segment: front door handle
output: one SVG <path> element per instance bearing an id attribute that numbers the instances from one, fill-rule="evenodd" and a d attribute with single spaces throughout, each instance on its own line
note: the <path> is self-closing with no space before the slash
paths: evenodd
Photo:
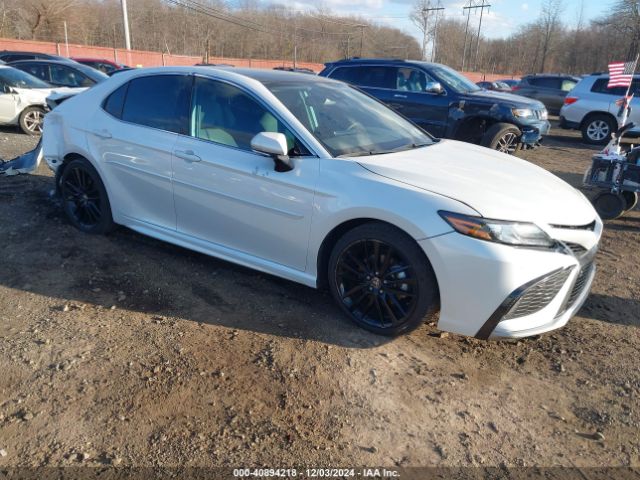
<path id="1" fill-rule="evenodd" d="M 407 95 L 399 94 L 394 94 L 393 97 L 396 98 L 406 99 L 407 97 Z"/>
<path id="2" fill-rule="evenodd" d="M 197 155 L 191 150 L 176 150 L 175 152 L 174 150 L 174 155 L 179 158 L 189 162 L 200 162 L 202 158 Z"/>
<path id="3" fill-rule="evenodd" d="M 96 136 L 103 139 L 110 139 L 112 138 L 112 134 L 108 131 L 106 129 L 102 129 L 102 130 L 93 131 L 92 133 Z"/>

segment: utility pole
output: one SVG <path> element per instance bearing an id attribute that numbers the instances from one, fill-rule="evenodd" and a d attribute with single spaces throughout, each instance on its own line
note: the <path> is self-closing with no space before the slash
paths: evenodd
<path id="1" fill-rule="evenodd" d="M 485 0 L 481 0 L 481 4 L 477 7 L 480 8 L 480 16 L 477 35 L 477 40 L 475 60 L 475 70 L 479 70 L 477 69 L 479 68 L 478 61 L 480 42 L 480 37 L 483 15 L 483 13 L 485 8 L 489 9 L 491 5 L 485 5 Z"/>
<path id="2" fill-rule="evenodd" d="M 477 58 L 479 50 L 479 46 L 480 32 L 482 21 L 482 17 L 484 9 L 492 6 L 489 4 L 485 4 L 485 0 L 470 0 L 467 6 L 463 7 L 463 13 L 466 9 L 467 15 L 467 19 L 465 29 L 465 39 L 463 52 L 462 65 L 462 71 L 464 71 L 466 62 L 467 45 L 468 31 L 471 10 L 476 10 L 479 8 L 481 9 L 480 20 L 478 30 L 478 40 L 476 54 L 476 68 L 477 66 Z M 471 49 L 473 42 L 473 37 L 471 39 L 469 47 Z"/>
<path id="3" fill-rule="evenodd" d="M 64 24 L 64 31 L 66 50 L 66 56 L 70 58 L 69 49 L 68 36 L 67 23 L 65 19 Z"/>
<path id="4" fill-rule="evenodd" d="M 440 10 L 442 12 L 445 8 L 441 6 L 441 0 L 438 0 L 437 6 L 434 8 L 430 8 L 426 10 L 435 11 L 435 20 L 433 38 L 433 42 L 431 54 L 431 62 L 434 62 L 435 58 L 436 46 L 438 40 L 437 37 L 437 33 L 438 27 Z"/>
<path id="5" fill-rule="evenodd" d="M 127 50 L 131 50 L 130 34 L 129 29 L 129 25 L 127 9 L 127 0 L 121 0 L 123 20 L 125 39 L 125 46 Z"/>
<path id="6" fill-rule="evenodd" d="M 360 25 L 361 30 L 360 45 L 360 51 L 359 55 L 361 59 L 363 56 L 363 49 L 364 35 L 364 31 L 365 25 Z"/>

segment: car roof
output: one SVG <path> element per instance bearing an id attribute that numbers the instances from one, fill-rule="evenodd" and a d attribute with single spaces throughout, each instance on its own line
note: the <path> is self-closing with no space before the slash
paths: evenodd
<path id="1" fill-rule="evenodd" d="M 283 83 L 290 82 L 295 83 L 301 81 L 307 82 L 314 81 L 325 83 L 334 83 L 337 81 L 322 77 L 311 76 L 307 73 L 294 72 L 288 71 L 268 69 L 238 68 L 219 67 L 197 66 L 194 68 L 203 70 L 207 69 L 218 70 L 222 69 L 237 74 L 259 81 L 261 83 L 270 83 L 274 82 Z"/>
<path id="2" fill-rule="evenodd" d="M 102 58 L 92 57 L 70 57 L 71 60 L 78 61 L 94 61 L 99 62 L 112 63 L 116 64 L 117 63 L 112 60 Z"/>
<path id="3" fill-rule="evenodd" d="M 363 58 L 353 57 L 355 58 L 337 60 L 333 62 L 329 62 L 325 64 L 326 66 L 333 65 L 331 66 L 340 65 L 355 65 L 360 64 L 364 65 L 369 64 L 387 64 L 392 65 L 401 64 L 414 65 L 426 67 L 433 66 L 441 66 L 442 64 L 417 60 L 402 59 L 396 58 Z"/>

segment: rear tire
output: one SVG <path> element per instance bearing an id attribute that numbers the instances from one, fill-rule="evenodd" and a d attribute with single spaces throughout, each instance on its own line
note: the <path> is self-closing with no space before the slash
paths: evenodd
<path id="1" fill-rule="evenodd" d="M 588 144 L 597 145 L 607 144 L 611 139 L 611 134 L 617 131 L 617 124 L 612 116 L 605 114 L 591 114 L 582 123 L 581 131 L 583 140 Z"/>
<path id="2" fill-rule="evenodd" d="M 506 123 L 498 123 L 493 125 L 487 130 L 482 139 L 481 145 L 510 155 L 516 154 L 521 147 L 520 140 L 522 133 L 516 126 Z"/>
<path id="3" fill-rule="evenodd" d="M 328 266 L 329 288 L 334 299 L 351 320 L 363 328 L 379 335 L 396 336 L 411 331 L 423 323 L 426 317 L 434 314 L 438 308 L 439 296 L 437 282 L 432 268 L 423 251 L 413 239 L 393 226 L 378 222 L 370 222 L 354 228 L 339 239 L 332 251 Z"/>
<path id="4" fill-rule="evenodd" d="M 43 108 L 32 106 L 34 107 L 28 107 L 21 112 L 19 119 L 19 125 L 21 130 L 28 135 L 42 135 L 42 129 L 45 112 Z"/>
<path id="5" fill-rule="evenodd" d="M 625 208 L 627 204 L 623 196 L 606 191 L 597 194 L 592 201 L 595 209 L 601 218 L 605 220 L 612 220 L 620 217 L 625 212 Z"/>
<path id="6" fill-rule="evenodd" d="M 93 234 L 106 234 L 115 228 L 106 190 L 96 169 L 85 159 L 76 159 L 69 162 L 65 167 L 61 175 L 59 182 L 64 211 L 71 223 L 82 232 Z"/>

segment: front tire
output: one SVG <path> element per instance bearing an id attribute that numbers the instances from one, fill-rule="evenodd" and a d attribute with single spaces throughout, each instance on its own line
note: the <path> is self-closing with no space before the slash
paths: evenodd
<path id="1" fill-rule="evenodd" d="M 522 134 L 520 130 L 512 124 L 504 123 L 498 123 L 493 125 L 487 130 L 482 139 L 481 145 L 510 155 L 515 155 L 520 148 L 520 139 Z"/>
<path id="2" fill-rule="evenodd" d="M 102 234 L 107 233 L 115 227 L 106 190 L 96 169 L 86 159 L 76 159 L 69 162 L 65 167 L 61 175 L 59 182 L 64 211 L 71 223 L 82 232 L 93 234 Z"/>
<path id="3" fill-rule="evenodd" d="M 359 326 L 376 334 L 394 336 L 409 332 L 423 323 L 426 317 L 434 314 L 438 307 L 439 297 L 437 282 L 432 268 L 424 253 L 413 239 L 393 226 L 377 222 L 369 222 L 351 230 L 338 240 L 330 256 L 328 270 L 329 287 L 332 295 L 342 310 Z"/>
<path id="4" fill-rule="evenodd" d="M 611 139 L 611 134 L 617 131 L 617 125 L 612 116 L 604 114 L 593 114 L 586 118 L 582 125 L 581 130 L 583 140 L 588 144 L 597 145 L 607 144 Z"/>
<path id="5" fill-rule="evenodd" d="M 28 107 L 21 112 L 19 119 L 19 125 L 21 130 L 28 135 L 42 135 L 42 130 L 45 112 L 41 107 Z"/>

